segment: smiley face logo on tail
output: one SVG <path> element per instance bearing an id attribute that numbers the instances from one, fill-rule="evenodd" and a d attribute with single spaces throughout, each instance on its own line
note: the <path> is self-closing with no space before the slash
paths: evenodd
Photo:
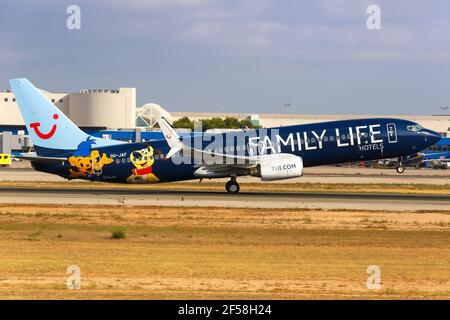
<path id="1" fill-rule="evenodd" d="M 41 122 L 33 122 L 35 123 L 30 123 L 30 128 L 32 128 L 38 137 L 44 140 L 50 139 L 55 133 L 57 128 L 57 124 L 53 124 L 52 128 L 51 129 L 48 133 L 42 133 L 39 128 L 41 124 L 39 123 Z M 59 118 L 58 114 L 54 114 L 53 117 L 54 120 L 57 120 Z"/>

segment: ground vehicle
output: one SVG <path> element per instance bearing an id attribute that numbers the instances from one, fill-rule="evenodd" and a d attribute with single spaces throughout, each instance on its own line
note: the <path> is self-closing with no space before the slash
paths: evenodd
<path id="1" fill-rule="evenodd" d="M 11 155 L 9 154 L 0 154 L 0 166 L 7 166 L 11 165 Z"/>

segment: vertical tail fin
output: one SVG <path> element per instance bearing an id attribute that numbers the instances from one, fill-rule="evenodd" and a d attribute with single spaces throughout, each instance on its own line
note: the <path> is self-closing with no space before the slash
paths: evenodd
<path id="1" fill-rule="evenodd" d="M 80 144 L 84 142 L 96 147 L 118 144 L 123 142 L 98 138 L 90 136 L 77 127 L 69 118 L 54 105 L 27 79 L 22 78 L 20 79 L 14 79 L 9 81 L 28 131 L 31 138 L 37 154 L 41 156 L 48 156 L 65 154 L 77 150 Z"/>

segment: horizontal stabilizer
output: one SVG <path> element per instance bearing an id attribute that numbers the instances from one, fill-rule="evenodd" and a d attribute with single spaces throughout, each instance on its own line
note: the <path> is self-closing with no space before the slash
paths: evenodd
<path id="1" fill-rule="evenodd" d="M 39 156 L 35 153 L 31 152 L 32 153 L 14 153 L 10 156 L 13 158 L 21 159 L 25 160 L 41 162 L 48 162 L 46 163 L 53 162 L 57 162 L 66 161 L 68 157 L 47 157 Z"/>

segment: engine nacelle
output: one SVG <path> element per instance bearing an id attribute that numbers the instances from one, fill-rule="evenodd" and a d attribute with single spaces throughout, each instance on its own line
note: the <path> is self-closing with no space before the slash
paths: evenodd
<path id="1" fill-rule="evenodd" d="M 262 155 L 260 158 L 260 172 L 261 180 L 265 181 L 269 181 L 287 179 L 299 177 L 303 176 L 303 162 L 302 158 L 291 154 L 280 153 L 282 154 L 278 154 Z"/>

